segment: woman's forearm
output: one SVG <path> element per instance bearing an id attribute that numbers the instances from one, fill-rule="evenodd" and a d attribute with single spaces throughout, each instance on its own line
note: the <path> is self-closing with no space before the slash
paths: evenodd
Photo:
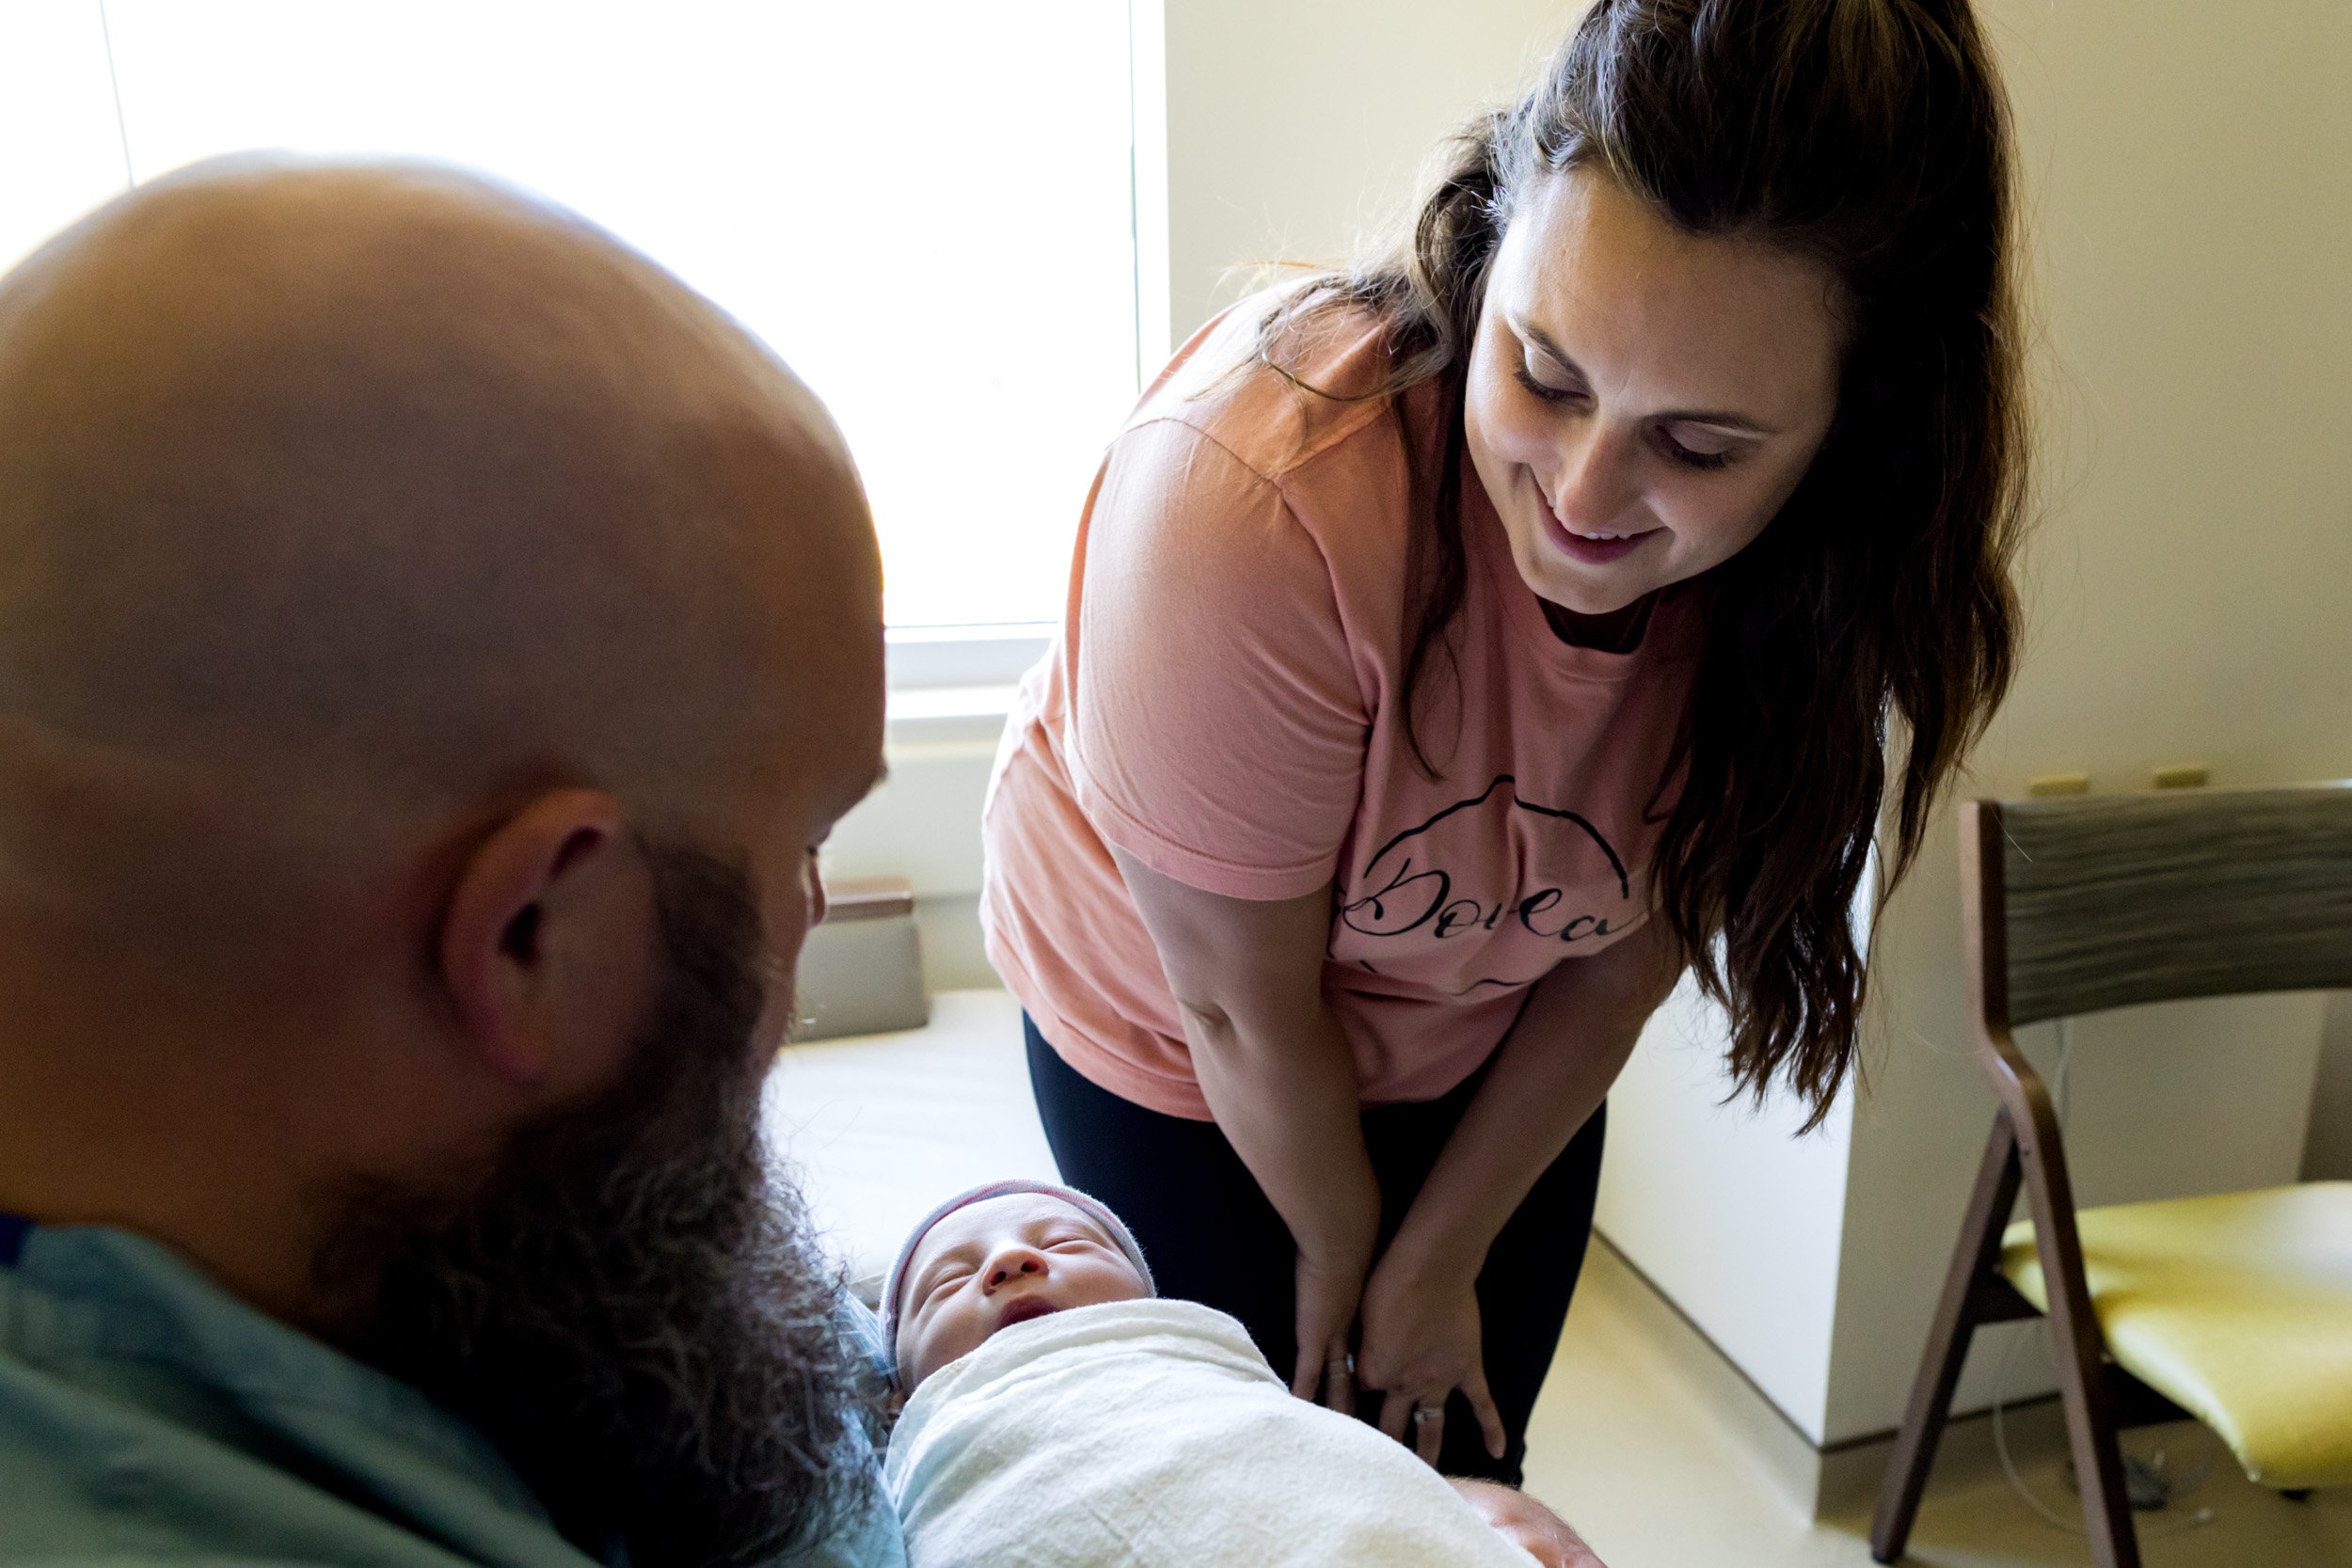
<path id="1" fill-rule="evenodd" d="M 1318 998 L 1288 1020 L 1240 1020 L 1228 1013 L 1184 1010 L 1184 1027 L 1198 1078 L 1217 1124 L 1284 1220 L 1303 1255 L 1333 1270 L 1363 1270 L 1370 1262 L 1379 1221 L 1380 1194 L 1361 1132 L 1353 1053 L 1328 1006 Z"/>
<path id="2" fill-rule="evenodd" d="M 1633 1049 L 1645 1022 L 1671 990 L 1681 966 L 1663 935 L 1648 927 L 1601 956 L 1565 962 L 1534 989 L 1390 1247 L 1390 1258 L 1415 1271 L 1459 1271 L 1474 1276 L 1505 1222 L 1601 1103 Z"/>

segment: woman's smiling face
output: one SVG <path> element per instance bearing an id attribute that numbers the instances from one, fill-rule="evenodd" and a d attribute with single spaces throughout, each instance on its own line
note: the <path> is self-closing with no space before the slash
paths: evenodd
<path id="1" fill-rule="evenodd" d="M 1842 344 L 1833 276 L 1817 261 L 1741 238 L 1685 234 L 1601 173 L 1575 168 L 1540 176 L 1523 192 L 1492 263 L 1468 372 L 1464 429 L 1474 469 L 1507 532 L 1518 571 L 1537 595 L 1579 614 L 1604 615 L 1730 559 L 1757 536 L 1801 481 L 1834 420 Z"/>

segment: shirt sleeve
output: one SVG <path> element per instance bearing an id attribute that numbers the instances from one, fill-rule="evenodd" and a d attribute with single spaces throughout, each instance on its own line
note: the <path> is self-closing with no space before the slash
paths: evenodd
<path id="1" fill-rule="evenodd" d="M 1090 512 L 1083 548 L 1068 748 L 1076 799 L 1098 833 L 1156 872 L 1205 892 L 1255 901 L 1296 897 L 1329 884 L 1360 796 L 1369 727 L 1367 706 L 1324 550 L 1298 519 L 1283 492 L 1202 432 L 1172 420 L 1132 428 L 1113 448 Z"/>

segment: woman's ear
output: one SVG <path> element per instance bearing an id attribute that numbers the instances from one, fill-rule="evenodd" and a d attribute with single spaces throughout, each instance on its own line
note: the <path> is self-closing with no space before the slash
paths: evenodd
<path id="1" fill-rule="evenodd" d="M 541 794 L 492 829 L 468 855 L 445 905 L 437 943 L 438 977 L 452 1012 L 460 1047 L 479 1065 L 516 1088 L 558 1079 L 560 1088 L 596 1080 L 607 1058 L 618 1060 L 650 994 L 657 927 L 650 876 L 614 798 L 590 789 L 564 788 Z"/>

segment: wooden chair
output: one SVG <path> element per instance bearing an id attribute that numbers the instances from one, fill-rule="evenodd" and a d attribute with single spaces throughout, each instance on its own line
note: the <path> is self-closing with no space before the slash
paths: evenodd
<path id="1" fill-rule="evenodd" d="M 2352 1481 L 2352 1182 L 2076 1212 L 2053 1100 L 2011 1037 L 2017 1025 L 2167 999 L 2352 987 L 2352 785 L 1967 803 L 1963 809 L 1963 885 L 1972 1044 L 1999 1098 L 1993 1129 L 1874 1519 L 1871 1555 L 1884 1564 L 1902 1556 L 1975 1328 L 2047 1310 L 2068 1433 L 2096 1568 L 2138 1568 L 2138 1555 L 2117 1439 L 2120 1428 L 2198 1416 L 2229 1441 L 2251 1478 L 2292 1495 Z M 2032 1219 L 2008 1225 L 2021 1183 Z M 2233 1303 L 2241 1312 L 2223 1328 L 2211 1316 Z"/>

